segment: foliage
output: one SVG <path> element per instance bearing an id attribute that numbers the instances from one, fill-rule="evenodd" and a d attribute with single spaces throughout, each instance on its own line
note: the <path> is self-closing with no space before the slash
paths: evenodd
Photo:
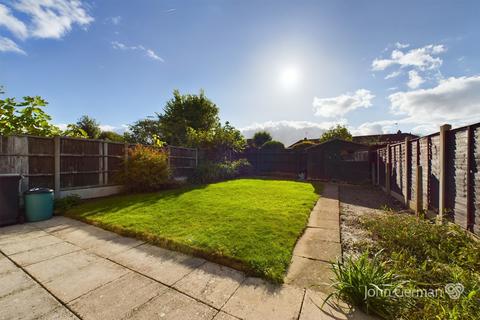
<path id="1" fill-rule="evenodd" d="M 295 244 L 305 227 L 311 210 L 318 197 L 312 184 L 303 182 L 255 179 L 236 179 L 207 185 L 191 186 L 147 194 L 122 195 L 89 201 L 70 210 L 67 215 L 102 227 L 129 236 L 134 236 L 158 245 L 190 254 L 198 255 L 277 282 L 281 282 L 290 263 Z"/>
<path id="2" fill-rule="evenodd" d="M 119 176 L 120 182 L 124 184 L 128 190 L 136 192 L 142 192 L 159 190 L 168 186 L 169 184 L 170 173 L 168 165 L 168 153 L 158 148 L 138 145 L 131 149 L 130 148 L 128 158 L 124 164 L 124 171 Z"/>
<path id="3" fill-rule="evenodd" d="M 268 141 L 262 145 L 261 149 L 264 150 L 268 150 L 277 151 L 285 149 L 285 148 L 284 144 L 278 141 L 274 140 L 270 141 Z"/>
<path id="4" fill-rule="evenodd" d="M 191 182 L 200 184 L 232 179 L 239 176 L 244 175 L 249 175 L 253 172 L 253 168 L 246 158 L 234 161 L 216 162 L 206 162 L 198 165 L 194 172 L 190 178 Z"/>
<path id="5" fill-rule="evenodd" d="M 304 140 L 302 141 L 297 143 L 291 146 L 290 148 L 294 150 L 300 151 L 310 147 L 316 145 L 316 143 L 312 141 L 308 140 Z"/>
<path id="6" fill-rule="evenodd" d="M 348 256 L 343 262 L 338 261 L 332 264 L 332 269 L 336 278 L 336 282 L 332 285 L 334 292 L 329 295 L 324 303 L 333 296 L 358 307 L 368 314 L 373 313 L 385 317 L 389 315 L 397 313 L 402 308 L 407 301 L 403 301 L 396 296 L 382 295 L 382 292 L 393 291 L 402 287 L 403 283 L 391 270 L 387 271 L 385 262 L 380 261 L 376 255 L 370 260 L 367 251 L 355 260 Z M 367 294 L 371 292 L 375 292 L 375 294 Z"/>
<path id="7" fill-rule="evenodd" d="M 203 91 L 196 95 L 188 94 L 182 95 L 176 89 L 173 93 L 174 97 L 167 103 L 162 114 L 158 114 L 161 136 L 168 144 L 175 145 L 185 145 L 187 142 L 187 133 L 189 127 L 197 131 L 204 132 L 208 132 L 217 128 L 219 124 L 218 107 L 206 97 Z"/>
<path id="8" fill-rule="evenodd" d="M 320 138 L 320 143 L 328 141 L 336 138 L 348 141 L 352 141 L 352 135 L 345 126 L 338 124 L 337 125 L 337 126 L 331 128 L 325 132 L 324 132 Z"/>
<path id="9" fill-rule="evenodd" d="M 266 142 L 271 141 L 272 141 L 272 136 L 266 131 L 259 131 L 255 133 L 252 139 L 255 146 L 258 148 L 262 147 Z"/>
<path id="10" fill-rule="evenodd" d="M 50 123 L 51 118 L 42 108 L 49 104 L 39 96 L 33 97 L 25 96 L 21 102 L 18 102 L 13 98 L 0 99 L 0 135 L 6 136 L 11 135 L 17 135 L 26 134 L 40 136 L 52 136 L 57 135 L 61 132 L 58 128 Z"/>
<path id="11" fill-rule="evenodd" d="M 410 289 L 421 290 L 445 290 L 445 285 L 452 283 L 461 283 L 464 287 L 464 291 L 457 300 L 450 298 L 446 293 L 436 296 L 419 296 L 411 298 L 408 306 L 399 301 L 395 303 L 398 311 L 388 313 L 383 317 L 394 319 L 400 318 L 417 319 L 475 319 L 480 312 L 480 243 L 474 239 L 458 226 L 450 224 L 441 225 L 409 215 L 392 213 L 392 209 L 388 209 L 383 217 L 365 217 L 362 224 L 370 233 L 371 237 L 374 241 L 370 246 L 370 250 L 383 250 L 378 256 L 378 260 L 370 263 L 383 264 L 385 271 L 398 275 L 409 283 Z"/>
<path id="12" fill-rule="evenodd" d="M 86 115 L 83 115 L 76 123 L 75 125 L 79 128 L 86 132 L 88 137 L 92 139 L 97 139 L 99 136 L 101 132 L 100 126 L 98 122 L 93 118 L 90 117 Z"/>
<path id="13" fill-rule="evenodd" d="M 138 120 L 133 124 L 129 126 L 129 131 L 124 134 L 125 140 L 130 143 L 134 143 L 146 145 L 155 145 L 155 141 L 161 136 L 160 125 L 159 121 L 155 119 L 145 118 L 147 119 Z"/>
<path id="14" fill-rule="evenodd" d="M 197 148 L 206 149 L 217 155 L 216 159 L 225 160 L 227 154 L 231 154 L 233 152 L 241 152 L 245 147 L 245 140 L 241 132 L 226 122 L 224 126 L 218 125 L 211 130 L 207 131 L 196 130 L 192 128 L 187 128 L 187 146 Z"/>
<path id="15" fill-rule="evenodd" d="M 99 136 L 99 140 L 100 139 L 117 142 L 124 142 L 125 140 L 124 136 L 112 131 L 102 131 Z"/>
<path id="16" fill-rule="evenodd" d="M 81 128 L 75 124 L 69 124 L 68 126 L 67 124 L 67 129 L 62 132 L 62 136 L 84 138 L 88 139 L 89 138 L 87 132 L 86 132 Z"/>
<path id="17" fill-rule="evenodd" d="M 81 202 L 81 198 L 79 195 L 73 194 L 62 198 L 56 199 L 55 199 L 54 203 L 55 213 L 59 214 L 63 214 L 75 206 L 80 204 Z"/>

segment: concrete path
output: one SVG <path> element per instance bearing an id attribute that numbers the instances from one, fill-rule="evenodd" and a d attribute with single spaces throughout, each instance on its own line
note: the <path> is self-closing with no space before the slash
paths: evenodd
<path id="1" fill-rule="evenodd" d="M 248 277 L 238 271 L 194 257 L 156 247 L 131 238 L 127 238 L 81 222 L 62 217 L 56 217 L 47 221 L 0 228 L 0 319 L 200 319 L 230 320 L 235 319 L 351 319 L 351 315 L 347 315 L 341 310 L 346 306 L 327 305 L 321 310 L 324 293 L 292 285 L 276 286 L 257 278 Z"/>
<path id="2" fill-rule="evenodd" d="M 292 262 L 285 280 L 286 283 L 300 287 L 322 292 L 327 293 L 331 292 L 330 284 L 333 277 L 329 262 L 334 261 L 341 258 L 340 227 L 339 192 L 338 185 L 329 184 L 325 184 L 323 192 L 311 213 L 307 227 L 304 233 L 297 243 L 293 253 Z"/>

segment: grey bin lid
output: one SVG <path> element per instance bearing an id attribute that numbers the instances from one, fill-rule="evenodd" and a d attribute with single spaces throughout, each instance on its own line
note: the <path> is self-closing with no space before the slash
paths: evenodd
<path id="1" fill-rule="evenodd" d="M 39 194 L 51 193 L 55 192 L 51 189 L 47 188 L 33 188 L 24 192 L 25 195 L 30 194 Z"/>

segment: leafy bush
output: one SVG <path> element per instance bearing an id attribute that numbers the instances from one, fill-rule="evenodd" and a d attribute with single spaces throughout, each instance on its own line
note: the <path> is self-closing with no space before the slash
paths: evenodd
<path id="1" fill-rule="evenodd" d="M 317 144 L 316 143 L 312 141 L 308 140 L 304 140 L 304 141 L 299 142 L 290 147 L 292 148 L 291 149 L 300 151 L 313 146 Z"/>
<path id="2" fill-rule="evenodd" d="M 207 183 L 231 179 L 243 175 L 248 175 L 253 172 L 253 168 L 249 162 L 245 159 L 242 159 L 234 161 L 228 161 L 216 163 L 214 162 L 206 162 L 199 165 L 194 172 L 190 178 L 191 182 L 196 183 Z"/>
<path id="3" fill-rule="evenodd" d="M 255 133 L 252 139 L 255 146 L 258 148 L 262 147 L 266 142 L 271 141 L 272 141 L 272 137 L 269 132 L 265 131 L 260 131 Z"/>
<path id="4" fill-rule="evenodd" d="M 54 207 L 55 213 L 60 214 L 62 214 L 66 212 L 73 207 L 79 204 L 80 204 L 81 200 L 80 196 L 75 194 L 73 194 L 62 198 L 56 199 L 55 199 L 54 203 Z"/>
<path id="5" fill-rule="evenodd" d="M 285 149 L 285 148 L 284 144 L 278 141 L 274 140 L 270 141 L 268 141 L 262 145 L 261 149 L 264 150 L 281 150 Z"/>
<path id="6" fill-rule="evenodd" d="M 391 271 L 386 271 L 385 262 L 380 262 L 376 254 L 371 261 L 368 256 L 368 252 L 366 252 L 356 259 L 346 258 L 344 262 L 337 262 L 332 264 L 332 269 L 335 275 L 336 281 L 332 286 L 335 291 L 328 296 L 325 302 L 331 297 L 334 296 L 360 308 L 368 314 L 373 313 L 387 318 L 389 314 L 396 314 L 403 305 L 402 301 L 394 295 L 381 294 L 388 291 L 392 292 L 397 289 L 401 288 L 403 284 L 395 274 Z"/>
<path id="7" fill-rule="evenodd" d="M 128 190 L 136 192 L 142 192 L 159 190 L 167 187 L 170 183 L 170 172 L 168 164 L 168 154 L 162 149 L 138 145 L 134 148 L 129 150 L 129 155 L 127 160 L 124 164 L 124 170 L 119 176 L 120 182 L 124 184 Z"/>

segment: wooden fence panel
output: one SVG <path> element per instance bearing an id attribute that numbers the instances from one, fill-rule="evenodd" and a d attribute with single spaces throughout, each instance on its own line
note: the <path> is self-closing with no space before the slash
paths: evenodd
<path id="1" fill-rule="evenodd" d="M 424 137 L 419 140 L 420 148 L 420 163 L 422 167 L 422 202 L 423 210 L 428 210 L 429 206 L 429 179 L 431 170 L 430 163 L 430 154 L 429 152 L 430 148 L 429 144 L 430 144 L 430 137 Z"/>
<path id="2" fill-rule="evenodd" d="M 416 204 L 416 185 L 415 181 L 417 174 L 417 167 L 419 164 L 418 160 L 419 155 L 418 151 L 419 139 L 411 141 L 409 146 L 409 150 L 408 169 L 407 186 L 409 186 L 408 193 L 408 200 Z"/>
<path id="3" fill-rule="evenodd" d="M 440 184 L 439 186 L 440 178 L 440 135 L 430 137 L 430 167 L 431 169 L 428 184 L 429 182 L 429 208 L 437 213 L 438 213 L 439 203 L 439 192 Z"/>
<path id="4" fill-rule="evenodd" d="M 476 234 L 480 235 L 480 127 L 478 127 L 473 130 L 473 157 L 472 172 L 473 176 L 472 183 L 473 192 L 472 197 L 472 210 L 473 220 L 472 218 L 473 229 Z"/>

